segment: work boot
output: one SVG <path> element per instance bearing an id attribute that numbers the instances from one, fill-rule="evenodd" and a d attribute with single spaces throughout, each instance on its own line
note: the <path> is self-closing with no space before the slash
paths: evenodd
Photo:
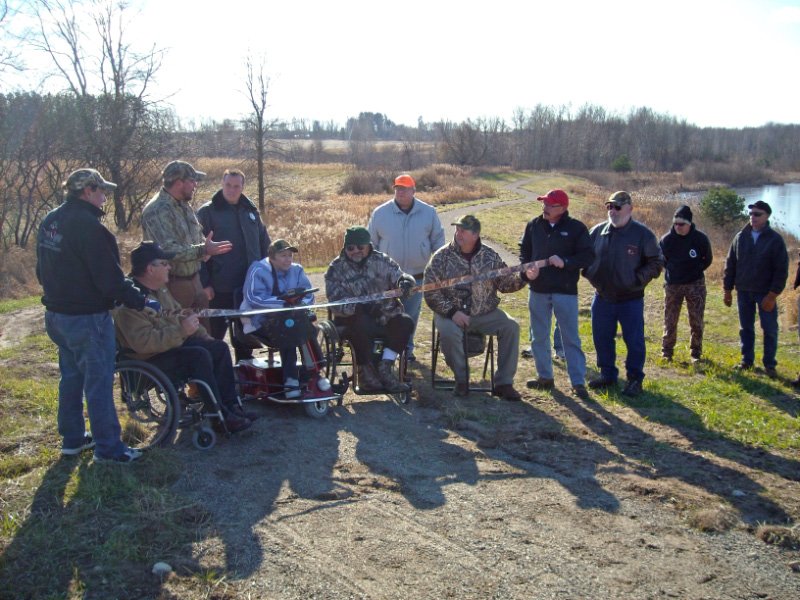
<path id="1" fill-rule="evenodd" d="M 503 400 L 510 401 L 521 401 L 522 398 L 518 391 L 510 384 L 502 384 L 494 386 L 491 394 Z"/>
<path id="2" fill-rule="evenodd" d="M 635 397 L 639 396 L 642 392 L 642 380 L 628 380 L 622 392 L 623 395 L 630 397 Z"/>
<path id="3" fill-rule="evenodd" d="M 526 387 L 530 389 L 547 390 L 554 388 L 554 379 L 548 378 L 538 377 L 538 378 L 526 381 Z"/>
<path id="4" fill-rule="evenodd" d="M 374 368 L 371 364 L 358 366 L 359 371 L 358 376 L 358 384 L 359 392 L 375 392 L 383 390 L 383 386 Z"/>
<path id="5" fill-rule="evenodd" d="M 410 391 L 407 384 L 401 383 L 394 373 L 393 368 L 394 361 L 384 359 L 379 362 L 377 370 L 378 377 L 383 385 L 384 389 L 388 392 L 394 393 Z"/>
<path id="6" fill-rule="evenodd" d="M 468 387 L 466 382 L 456 382 L 453 392 L 453 395 L 457 397 L 467 397 L 469 394 Z"/>

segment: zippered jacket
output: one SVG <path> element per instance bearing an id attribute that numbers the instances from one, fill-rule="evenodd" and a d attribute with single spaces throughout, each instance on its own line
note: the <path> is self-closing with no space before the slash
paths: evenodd
<path id="1" fill-rule="evenodd" d="M 754 243 L 752 236 L 752 227 L 749 223 L 735 235 L 728 252 L 724 271 L 723 286 L 725 290 L 736 289 L 742 291 L 761 293 L 774 292 L 777 296 L 784 290 L 788 276 L 788 255 L 783 238 L 767 224 L 761 231 L 758 241 Z"/>
<path id="2" fill-rule="evenodd" d="M 119 249 L 114 235 L 102 225 L 100 218 L 105 214 L 102 210 L 79 198 L 67 197 L 64 203 L 49 213 L 40 225 L 37 236 L 37 255 L 36 276 L 43 289 L 42 302 L 49 311 L 72 315 L 94 314 L 110 310 L 116 304 L 124 304 L 138 310 L 144 307 L 144 296 L 137 291 L 125 277 L 120 264 Z"/>
<path id="3" fill-rule="evenodd" d="M 537 278 L 528 284 L 535 293 L 577 295 L 577 286 L 581 270 L 589 266 L 594 261 L 594 250 L 587 228 L 582 222 L 571 218 L 566 211 L 554 226 L 541 216 L 534 218 L 527 224 L 520 243 L 520 260 L 522 264 L 549 258 L 555 255 L 559 256 L 565 263 L 563 268 L 548 267 L 541 269 Z M 527 281 L 524 272 L 520 276 Z"/>
<path id="4" fill-rule="evenodd" d="M 674 228 L 660 239 L 659 245 L 665 260 L 665 284 L 686 284 L 704 280 L 704 271 L 712 264 L 713 256 L 711 245 L 707 236 L 692 224 L 689 232 L 685 235 L 679 235 Z"/>
<path id="5" fill-rule="evenodd" d="M 664 262 L 658 242 L 653 232 L 640 222 L 631 219 L 626 225 L 620 228 L 614 228 L 608 220 L 591 228 L 589 234 L 594 246 L 595 256 L 593 263 L 582 272 L 601 297 L 610 302 L 622 302 L 642 298 L 647 284 L 660 275 Z"/>

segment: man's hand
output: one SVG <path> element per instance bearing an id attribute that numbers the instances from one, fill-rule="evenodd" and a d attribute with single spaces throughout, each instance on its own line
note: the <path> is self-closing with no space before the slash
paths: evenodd
<path id="1" fill-rule="evenodd" d="M 732 291 L 730 290 L 724 290 L 723 302 L 725 306 L 729 307 L 732 306 Z"/>
<path id="2" fill-rule="evenodd" d="M 200 324 L 199 317 L 195 314 L 193 314 L 188 316 L 181 320 L 181 326 L 184 333 L 187 337 L 193 335 L 198 329 Z"/>
<path id="3" fill-rule="evenodd" d="M 205 239 L 205 254 L 208 256 L 213 256 L 228 253 L 234 248 L 230 241 L 221 241 L 217 242 L 213 241 L 213 231 L 209 231 L 208 235 Z"/>
<path id="4" fill-rule="evenodd" d="M 398 282 L 398 287 L 402 290 L 401 298 L 405 300 L 411 295 L 412 288 L 416 285 L 416 281 L 411 275 L 407 274 L 403 274 L 400 278 Z"/>
<path id="5" fill-rule="evenodd" d="M 539 276 L 540 270 L 538 266 L 534 263 L 531 267 L 527 268 L 525 271 L 526 278 L 530 281 L 534 280 Z"/>
<path id="6" fill-rule="evenodd" d="M 777 295 L 773 292 L 769 292 L 762 300 L 760 304 L 762 310 L 766 312 L 771 312 L 775 310 L 776 306 L 776 301 Z"/>
<path id="7" fill-rule="evenodd" d="M 469 326 L 470 322 L 470 317 L 465 313 L 461 311 L 457 311 L 451 318 L 453 322 L 461 328 L 465 329 Z"/>
<path id="8" fill-rule="evenodd" d="M 556 255 L 552 255 L 548 260 L 548 264 L 555 267 L 560 269 L 564 268 L 565 264 L 564 260 L 560 257 Z"/>
<path id="9" fill-rule="evenodd" d="M 214 290 L 212 286 L 208 286 L 204 288 L 203 289 L 203 290 L 208 300 L 210 301 L 214 299 L 215 294 Z"/>

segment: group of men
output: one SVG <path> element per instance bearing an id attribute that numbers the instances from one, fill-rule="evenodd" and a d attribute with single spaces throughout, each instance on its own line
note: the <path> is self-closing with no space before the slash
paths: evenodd
<path id="1" fill-rule="evenodd" d="M 392 367 L 402 351 L 415 361 L 413 340 L 423 298 L 433 313 L 445 359 L 455 376 L 455 396 L 468 394 L 463 338 L 468 330 L 498 336 L 498 353 L 493 394 L 510 402 L 522 399 L 513 386 L 519 350 L 519 325 L 499 307 L 498 293 L 516 292 L 528 283 L 531 345 L 537 376 L 526 384 L 532 389 L 554 388 L 550 336 L 552 317 L 556 317 L 573 392 L 586 399 L 586 364 L 578 328 L 578 280 L 581 272 L 595 288 L 590 319 L 599 375 L 587 385 L 596 389 L 617 386 L 616 333 L 619 325 L 627 350 L 625 395 L 641 394 L 645 360 L 644 290 L 666 268 L 665 321 L 662 356 L 672 359 L 679 311 L 685 298 L 689 315 L 692 360 L 701 360 L 705 296 L 704 272 L 713 261 L 707 236 L 695 228 L 688 205 L 676 210 L 670 232 L 659 241 L 646 226 L 632 218 L 633 202 L 628 191 L 614 192 L 605 203 L 609 219 L 590 229 L 568 214 L 569 196 L 557 188 L 538 198 L 543 212 L 527 224 L 520 243 L 520 271 L 452 286 L 435 284 L 507 267 L 498 253 L 481 240 L 481 222 L 471 214 L 456 220 L 453 241 L 445 243 L 444 229 L 434 208 L 417 198 L 414 179 L 405 173 L 394 180 L 394 197 L 374 210 L 367 227 L 351 227 L 345 232 L 342 249 L 324 275 L 329 302 L 401 288 L 403 299 L 385 298 L 369 303 L 347 303 L 333 307 L 334 321 L 346 328 L 359 365 L 358 380 L 363 391 L 407 391 Z M 284 240 L 271 241 L 256 207 L 244 194 L 245 175 L 239 170 L 226 170 L 220 190 L 195 213 L 190 204 L 203 173 L 184 161 L 172 161 L 163 170 L 163 188 L 146 204 L 142 216 L 144 240 L 131 254 L 132 272 L 124 277 L 115 238 L 101 223 L 106 195 L 117 187 L 91 168 L 74 171 L 64 184 L 65 202 L 46 216 L 37 235 L 37 276 L 43 288 L 47 333 L 58 346 L 60 370 L 58 425 L 64 456 L 94 448 L 95 460 L 130 464 L 142 455 L 122 442 L 112 394 L 116 350 L 149 361 L 176 376 L 203 378 L 220 402 L 229 431 L 245 430 L 256 417 L 243 409 L 236 394 L 224 320 L 211 320 L 207 330 L 196 314 L 178 316 L 177 308 L 247 308 L 314 303 L 307 275 L 292 259 L 297 248 Z M 764 366 L 768 375 L 775 376 L 777 337 L 776 297 L 785 289 L 789 261 L 782 238 L 769 225 L 770 207 L 762 201 L 750 205 L 750 223 L 735 237 L 727 257 L 724 280 L 726 306 L 737 289 L 743 369 L 752 368 L 754 360 L 754 318 L 757 309 L 764 332 Z M 299 395 L 294 348 L 280 348 L 288 368 L 283 373 L 288 394 Z M 237 360 L 249 357 L 251 349 L 233 340 Z M 91 435 L 85 432 L 83 397 L 90 413 Z M 255 319 L 249 330 L 268 330 L 267 319 Z M 386 341 L 375 361 L 373 341 L 379 335 Z M 423 294 L 412 290 L 422 283 L 429 289 Z"/>

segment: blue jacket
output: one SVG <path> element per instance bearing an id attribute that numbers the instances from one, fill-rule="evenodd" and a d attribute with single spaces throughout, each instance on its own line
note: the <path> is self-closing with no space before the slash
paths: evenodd
<path id="1" fill-rule="evenodd" d="M 312 285 L 301 265 L 293 263 L 287 271 L 274 270 L 270 260 L 266 258 L 253 263 L 248 270 L 243 290 L 243 300 L 240 306 L 240 310 L 249 310 L 261 308 L 280 308 L 284 306 L 284 302 L 276 297 L 284 293 L 289 289 L 296 288 L 311 289 Z M 247 333 L 257 330 L 268 316 L 264 314 L 242 319 L 243 329 Z M 314 295 L 310 293 L 303 297 L 299 305 L 308 306 L 314 304 Z M 277 290 L 273 284 L 277 280 Z"/>

